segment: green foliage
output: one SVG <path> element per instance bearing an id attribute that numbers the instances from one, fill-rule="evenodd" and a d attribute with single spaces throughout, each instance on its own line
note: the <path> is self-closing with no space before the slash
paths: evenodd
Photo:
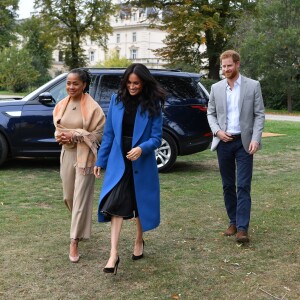
<path id="1" fill-rule="evenodd" d="M 239 50 L 242 56 L 242 69 L 245 74 L 261 81 L 266 106 L 274 109 L 287 108 L 289 112 L 300 107 L 300 97 L 299 93 L 300 83 L 300 16 L 300 2 L 297 0 L 284 1 L 280 0 L 264 0 L 259 2 L 257 18 L 250 18 L 246 16 L 242 19 L 239 25 L 238 30 L 233 42 Z"/>
<path id="2" fill-rule="evenodd" d="M 16 25 L 15 23 L 15 19 L 17 15 L 16 12 L 18 5 L 19 0 L 4 0 L 6 1 L 1 0 L 0 3 L 0 50 L 4 48 L 9 46 L 11 41 L 15 40 L 16 38 L 14 34 Z"/>
<path id="3" fill-rule="evenodd" d="M 112 51 L 112 52 L 108 54 L 104 62 L 103 63 L 99 63 L 94 66 L 99 67 L 103 67 L 107 68 L 118 67 L 128 67 L 132 62 L 126 58 L 124 57 L 119 57 L 119 55 L 117 51 Z"/>
<path id="4" fill-rule="evenodd" d="M 159 9 L 163 10 L 162 24 L 160 28 L 167 31 L 168 35 L 165 40 L 166 47 L 158 50 L 155 52 L 165 59 L 169 60 L 172 65 L 178 62 L 193 65 L 198 72 L 205 67 L 208 67 L 208 77 L 214 79 L 219 80 L 219 69 L 220 71 L 219 56 L 227 46 L 228 41 L 233 33 L 238 19 L 245 10 L 248 14 L 254 11 L 256 3 L 252 1 L 245 0 L 241 1 L 215 0 L 192 0 L 170 1 L 169 0 L 159 1 L 140 0 L 127 2 L 140 6 L 154 6 Z M 154 23 L 157 23 L 157 16 L 160 14 L 153 14 Z"/>
<path id="5" fill-rule="evenodd" d="M 209 93 L 210 93 L 211 87 L 213 84 L 217 82 L 217 80 L 211 79 L 202 78 L 201 81 L 201 82 Z"/>
<path id="6" fill-rule="evenodd" d="M 52 63 L 52 54 L 55 44 L 55 39 L 54 39 L 50 29 L 46 27 L 40 18 L 34 16 L 21 22 L 18 28 L 18 32 L 22 37 L 22 42 L 23 46 L 28 52 L 32 59 L 32 65 L 36 71 L 38 71 L 39 75 L 35 83 L 36 86 L 39 86 L 48 81 L 51 77 L 48 71 L 51 67 Z"/>
<path id="7" fill-rule="evenodd" d="M 14 46 L 9 49 L 7 48 L 1 51 L 0 56 L 0 84 L 1 88 L 16 92 L 24 91 L 31 85 L 35 82 L 38 77 L 38 72 L 33 68 L 32 64 L 32 59 L 27 50 L 25 49 L 18 49 Z"/>
<path id="8" fill-rule="evenodd" d="M 57 42 L 65 54 L 65 62 L 68 67 L 73 68 L 85 66 L 86 62 L 86 58 L 83 52 L 82 45 L 87 37 L 96 42 L 101 46 L 105 47 L 108 34 L 112 32 L 109 22 L 109 17 L 113 12 L 112 1 L 104 0 L 58 0 L 54 1 L 48 0 L 35 0 L 35 8 L 39 9 L 42 20 L 51 27 L 51 34 L 57 38 Z"/>
<path id="9" fill-rule="evenodd" d="M 185 63 L 185 62 L 176 61 L 176 62 L 166 64 L 165 67 L 169 69 L 182 70 L 180 71 L 191 72 L 199 72 L 198 67 L 197 69 L 195 65 Z"/>

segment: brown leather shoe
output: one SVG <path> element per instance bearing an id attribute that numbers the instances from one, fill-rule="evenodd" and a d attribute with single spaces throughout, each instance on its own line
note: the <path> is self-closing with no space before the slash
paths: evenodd
<path id="1" fill-rule="evenodd" d="M 249 239 L 247 231 L 243 230 L 239 230 L 236 235 L 236 241 L 240 243 L 248 243 L 249 241 Z"/>
<path id="2" fill-rule="evenodd" d="M 225 235 L 223 236 L 231 236 L 236 234 L 237 230 L 237 228 L 235 224 L 231 224 L 228 228 L 223 234 Z"/>

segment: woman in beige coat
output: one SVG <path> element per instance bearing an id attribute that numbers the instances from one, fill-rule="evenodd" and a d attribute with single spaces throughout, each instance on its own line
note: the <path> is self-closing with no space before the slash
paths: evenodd
<path id="1" fill-rule="evenodd" d="M 92 213 L 94 190 L 94 180 L 93 169 L 97 155 L 97 150 L 102 138 L 105 116 L 99 104 L 87 93 L 91 80 L 91 76 L 86 70 L 80 69 L 72 69 L 67 77 L 66 88 L 68 96 L 59 102 L 55 107 L 53 113 L 53 118 L 56 129 L 55 134 L 56 140 L 62 147 L 60 161 L 61 165 L 60 169 L 60 173 L 62 181 L 64 201 L 71 214 L 71 221 L 70 236 L 71 240 L 70 247 L 69 258 L 71 262 L 79 262 L 78 241 L 90 238 L 91 232 Z"/>

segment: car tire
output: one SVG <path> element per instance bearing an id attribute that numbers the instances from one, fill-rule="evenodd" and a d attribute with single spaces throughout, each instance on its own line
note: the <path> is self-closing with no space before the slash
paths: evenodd
<path id="1" fill-rule="evenodd" d="M 170 134 L 163 132 L 163 136 L 161 146 L 155 151 L 158 170 L 160 172 L 168 172 L 173 166 L 177 158 L 177 156 L 178 152 L 176 143 Z"/>
<path id="2" fill-rule="evenodd" d="M 0 165 L 1 165 L 6 161 L 8 153 L 8 146 L 6 140 L 2 134 L 0 134 Z"/>

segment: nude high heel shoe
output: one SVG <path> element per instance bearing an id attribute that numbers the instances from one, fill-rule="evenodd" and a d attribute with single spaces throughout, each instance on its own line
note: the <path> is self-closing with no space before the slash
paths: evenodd
<path id="1" fill-rule="evenodd" d="M 71 254 L 69 254 L 69 260 L 73 263 L 77 263 L 79 261 L 80 257 L 79 253 L 77 256 L 71 256 Z M 75 244 L 77 249 L 78 247 L 78 239 L 71 239 L 70 248 L 70 253 L 71 251 L 71 246 L 72 248 Z"/>

